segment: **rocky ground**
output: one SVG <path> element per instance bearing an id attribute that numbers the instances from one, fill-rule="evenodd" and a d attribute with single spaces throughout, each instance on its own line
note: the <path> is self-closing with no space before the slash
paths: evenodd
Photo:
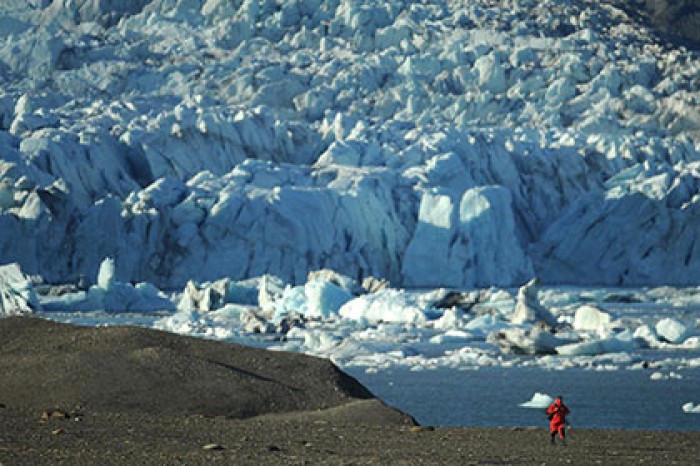
<path id="1" fill-rule="evenodd" d="M 614 465 L 637 464 L 696 464 L 700 449 L 700 433 L 572 430 L 566 446 L 551 446 L 544 429 L 492 429 L 388 425 L 336 422 L 321 415 L 275 416 L 244 420 L 188 415 L 156 415 L 133 413 L 85 413 L 79 421 L 69 418 L 41 422 L 41 413 L 7 407 L 2 409 L 0 424 L 0 462 L 4 465 L 58 465 L 139 464 L 143 465 L 212 464 L 278 465 L 325 464 L 333 465 L 444 464 L 480 465 L 487 464 L 605 464 Z"/>
<path id="2" fill-rule="evenodd" d="M 544 429 L 493 429 L 417 426 L 410 417 L 388 407 L 326 361 L 182 337 L 156 331 L 131 328 L 79 328 L 28 318 L 0 318 L 0 461 L 1 465 L 211 464 L 467 464 L 695 464 L 700 452 L 700 432 L 665 432 L 572 430 L 567 445 L 550 446 Z"/>

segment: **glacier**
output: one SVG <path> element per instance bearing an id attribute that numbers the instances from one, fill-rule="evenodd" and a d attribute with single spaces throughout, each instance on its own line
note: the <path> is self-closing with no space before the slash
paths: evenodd
<path id="1" fill-rule="evenodd" d="M 421 2 L 157 0 L 104 1 L 92 0 L 7 0 L 0 7 L 0 263 L 19 263 L 25 272 L 51 283 L 75 282 L 82 276 L 94 284 L 102 260 L 113 257 L 121 282 L 150 282 L 162 289 L 180 289 L 190 280 L 247 279 L 270 273 L 294 284 L 303 284 L 309 272 L 327 268 L 357 279 L 373 276 L 399 287 L 454 287 L 519 286 L 536 276 L 545 284 L 646 285 L 694 285 L 700 276 L 698 225 L 699 156 L 698 61 L 695 49 L 675 44 L 614 2 L 508 0 L 503 2 Z"/>

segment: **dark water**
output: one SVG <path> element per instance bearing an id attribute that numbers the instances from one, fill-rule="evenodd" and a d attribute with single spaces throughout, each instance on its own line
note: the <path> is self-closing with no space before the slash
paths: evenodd
<path id="1" fill-rule="evenodd" d="M 500 427 L 546 427 L 548 422 L 543 410 L 522 408 L 518 405 L 531 399 L 535 391 L 551 395 L 563 395 L 572 412 L 569 418 L 572 428 L 624 429 L 633 430 L 700 430 L 700 414 L 683 413 L 682 405 L 688 402 L 700 403 L 700 369 L 679 371 L 683 379 L 650 380 L 651 371 L 641 370 L 592 371 L 581 369 L 569 369 L 557 371 L 529 368 L 482 368 L 478 370 L 459 371 L 442 369 L 413 372 L 407 369 L 399 368 L 368 374 L 358 368 L 345 369 L 387 403 L 411 414 L 423 425 Z"/>

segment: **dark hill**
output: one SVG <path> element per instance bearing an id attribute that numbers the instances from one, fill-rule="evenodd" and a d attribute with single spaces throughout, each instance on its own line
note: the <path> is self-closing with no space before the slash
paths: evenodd
<path id="1" fill-rule="evenodd" d="M 27 317 L 0 318 L 0 403 L 31 409 L 61 409 L 74 411 L 107 412 L 133 412 L 167 414 L 198 414 L 239 418 L 298 411 L 315 411 L 333 407 L 340 407 L 359 400 L 375 400 L 372 394 L 357 381 L 341 371 L 329 361 L 298 354 L 268 351 L 234 344 L 191 338 L 155 330 L 135 327 L 80 327 Z M 379 421 L 382 416 L 383 408 L 373 412 Z"/>

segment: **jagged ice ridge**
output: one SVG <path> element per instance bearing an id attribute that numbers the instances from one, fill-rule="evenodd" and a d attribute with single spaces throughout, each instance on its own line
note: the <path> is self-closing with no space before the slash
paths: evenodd
<path id="1" fill-rule="evenodd" d="M 304 283 L 310 270 L 331 269 L 359 280 L 372 275 L 406 287 L 472 287 L 520 285 L 537 275 L 543 283 L 696 285 L 700 272 L 698 101 L 700 63 L 696 51 L 667 44 L 653 31 L 610 3 L 586 1 L 375 1 L 75 0 L 6 0 L 0 9 L 0 263 L 18 262 L 24 271 L 52 283 L 74 281 L 83 273 L 93 283 L 104 258 L 113 257 L 120 282 L 151 282 L 163 289 L 180 288 L 189 280 L 244 279 L 271 273 L 290 283 Z"/>

